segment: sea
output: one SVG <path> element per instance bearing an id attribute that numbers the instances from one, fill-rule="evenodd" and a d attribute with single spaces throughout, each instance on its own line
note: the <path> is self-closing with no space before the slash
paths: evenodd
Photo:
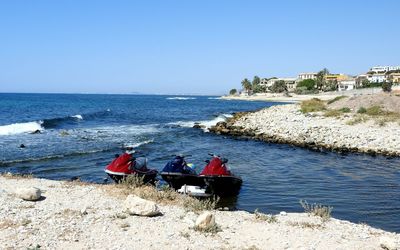
<path id="1" fill-rule="evenodd" d="M 254 110 L 281 104 L 272 102 L 223 100 L 215 96 L 114 95 L 86 94 L 23 94 L 1 93 L 0 98 L 0 172 L 27 173 L 43 178 L 58 180 L 67 180 L 78 177 L 83 181 L 101 183 L 108 181 L 104 169 L 114 156 L 123 152 L 125 147 L 133 147 L 137 151 L 136 155 L 147 157 L 151 168 L 161 170 L 168 161 L 176 154 L 187 154 L 187 161 L 194 164 L 197 171 L 201 171 L 210 153 L 217 154 L 229 159 L 228 165 L 233 172 L 243 178 L 242 190 L 238 196 L 220 201 L 231 208 L 249 211 L 259 210 L 266 213 L 276 214 L 282 211 L 291 212 L 304 212 L 299 200 L 332 206 L 332 217 L 358 223 L 365 223 L 375 227 L 394 232 L 400 232 L 400 158 L 359 154 L 340 154 L 332 152 L 319 152 L 292 146 L 236 138 L 209 133 L 207 128 L 231 116 L 236 112 Z M 195 123 L 203 125 L 203 129 L 192 128 Z"/>

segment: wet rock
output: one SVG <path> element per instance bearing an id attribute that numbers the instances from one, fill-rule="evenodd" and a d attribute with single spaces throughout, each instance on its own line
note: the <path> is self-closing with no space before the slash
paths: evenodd
<path id="1" fill-rule="evenodd" d="M 21 148 L 25 148 L 26 146 L 24 144 L 20 144 L 19 148 L 20 147 Z"/>
<path id="2" fill-rule="evenodd" d="M 200 229 L 207 229 L 212 227 L 215 226 L 215 215 L 208 211 L 203 213 L 196 219 L 195 226 Z"/>
<path id="3" fill-rule="evenodd" d="M 155 202 L 149 201 L 141 198 L 134 195 L 129 195 L 126 199 L 124 203 L 124 211 L 131 215 L 148 216 L 155 216 L 160 214 L 159 208 L 158 207 Z"/>
<path id="4" fill-rule="evenodd" d="M 41 197 L 41 191 L 39 188 L 33 187 L 28 187 L 24 188 L 20 188 L 16 190 L 16 195 L 17 197 L 27 201 L 36 201 L 40 199 Z"/>

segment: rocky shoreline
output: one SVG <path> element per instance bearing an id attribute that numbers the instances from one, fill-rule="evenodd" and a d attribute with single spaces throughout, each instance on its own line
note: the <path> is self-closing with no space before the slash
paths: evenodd
<path id="1" fill-rule="evenodd" d="M 397 123 L 390 123 L 383 127 L 373 123 L 369 122 L 352 125 L 346 124 L 354 117 L 349 113 L 340 118 L 330 117 L 326 117 L 320 113 L 301 113 L 299 104 L 289 104 L 274 106 L 257 111 L 237 113 L 231 118 L 224 122 L 219 122 L 208 131 L 218 134 L 249 138 L 266 142 L 286 144 L 307 148 L 314 150 L 327 150 L 341 152 L 345 153 L 350 152 L 365 153 L 373 155 L 400 156 L 400 125 Z"/>
<path id="2" fill-rule="evenodd" d="M 364 224 L 356 224 L 332 218 L 323 218 L 307 213 L 281 213 L 277 215 L 271 215 L 241 211 L 221 211 L 217 210 L 205 211 L 192 210 L 178 204 L 179 197 L 175 194 L 158 191 L 150 198 L 151 188 L 147 187 L 142 188 L 128 189 L 114 185 L 101 185 L 76 182 L 55 181 L 42 179 L 7 176 L 0 176 L 0 249 L 7 249 L 253 249 L 399 249 L 400 235 L 373 228 Z M 208 225 L 213 225 L 210 229 L 202 230 Z M 164 197 L 163 201 L 158 199 Z"/>

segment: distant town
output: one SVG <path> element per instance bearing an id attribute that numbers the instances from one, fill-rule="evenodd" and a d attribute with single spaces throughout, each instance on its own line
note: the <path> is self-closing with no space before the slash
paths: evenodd
<path id="1" fill-rule="evenodd" d="M 298 94 L 312 94 L 320 92 L 333 91 L 345 91 L 360 88 L 381 87 L 390 90 L 393 85 L 398 85 L 400 82 L 400 66 L 376 66 L 369 69 L 366 73 L 355 76 L 340 73 L 336 74 L 330 73 L 328 69 L 323 69 L 318 72 L 299 73 L 297 77 L 288 77 L 284 78 L 280 77 L 262 78 L 255 76 L 252 81 L 246 78 L 241 81 L 242 90 L 232 89 L 230 91 L 230 95 L 249 95 L 259 93 L 288 93 L 290 92 Z"/>

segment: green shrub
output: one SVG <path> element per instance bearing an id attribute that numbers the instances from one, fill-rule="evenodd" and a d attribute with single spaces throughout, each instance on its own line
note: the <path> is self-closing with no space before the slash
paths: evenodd
<path id="1" fill-rule="evenodd" d="M 328 101 L 327 104 L 330 104 L 335 102 L 341 99 L 346 98 L 346 96 L 345 96 L 341 95 L 343 96 L 338 96 Z"/>
<path id="2" fill-rule="evenodd" d="M 347 107 L 344 107 L 338 110 L 343 113 L 347 113 L 351 112 L 351 109 Z"/>
<path id="3" fill-rule="evenodd" d="M 296 88 L 303 88 L 307 90 L 314 90 L 316 86 L 316 84 L 315 80 L 311 79 L 301 80 L 297 85 Z"/>
<path id="4" fill-rule="evenodd" d="M 358 113 L 363 114 L 367 112 L 367 109 L 363 107 L 360 107 L 357 112 Z"/>
<path id="5" fill-rule="evenodd" d="M 341 115 L 342 113 L 338 110 L 327 110 L 324 114 L 325 117 L 337 117 Z"/>
<path id="6" fill-rule="evenodd" d="M 322 111 L 326 109 L 325 104 L 323 101 L 317 98 L 312 98 L 314 99 L 303 101 L 301 103 L 301 112 L 305 113 L 312 112 Z"/>
<path id="7" fill-rule="evenodd" d="M 382 90 L 385 92 L 391 92 L 392 88 L 392 83 L 390 82 L 386 82 L 386 81 L 382 83 Z"/>
<path id="8" fill-rule="evenodd" d="M 383 115 L 385 113 L 381 108 L 380 106 L 372 106 L 366 109 L 366 114 L 369 115 L 374 116 Z"/>
<path id="9" fill-rule="evenodd" d="M 347 125 L 354 125 L 360 123 L 365 122 L 369 120 L 368 116 L 363 115 L 359 115 L 357 116 L 356 116 L 352 119 L 346 122 Z"/>

